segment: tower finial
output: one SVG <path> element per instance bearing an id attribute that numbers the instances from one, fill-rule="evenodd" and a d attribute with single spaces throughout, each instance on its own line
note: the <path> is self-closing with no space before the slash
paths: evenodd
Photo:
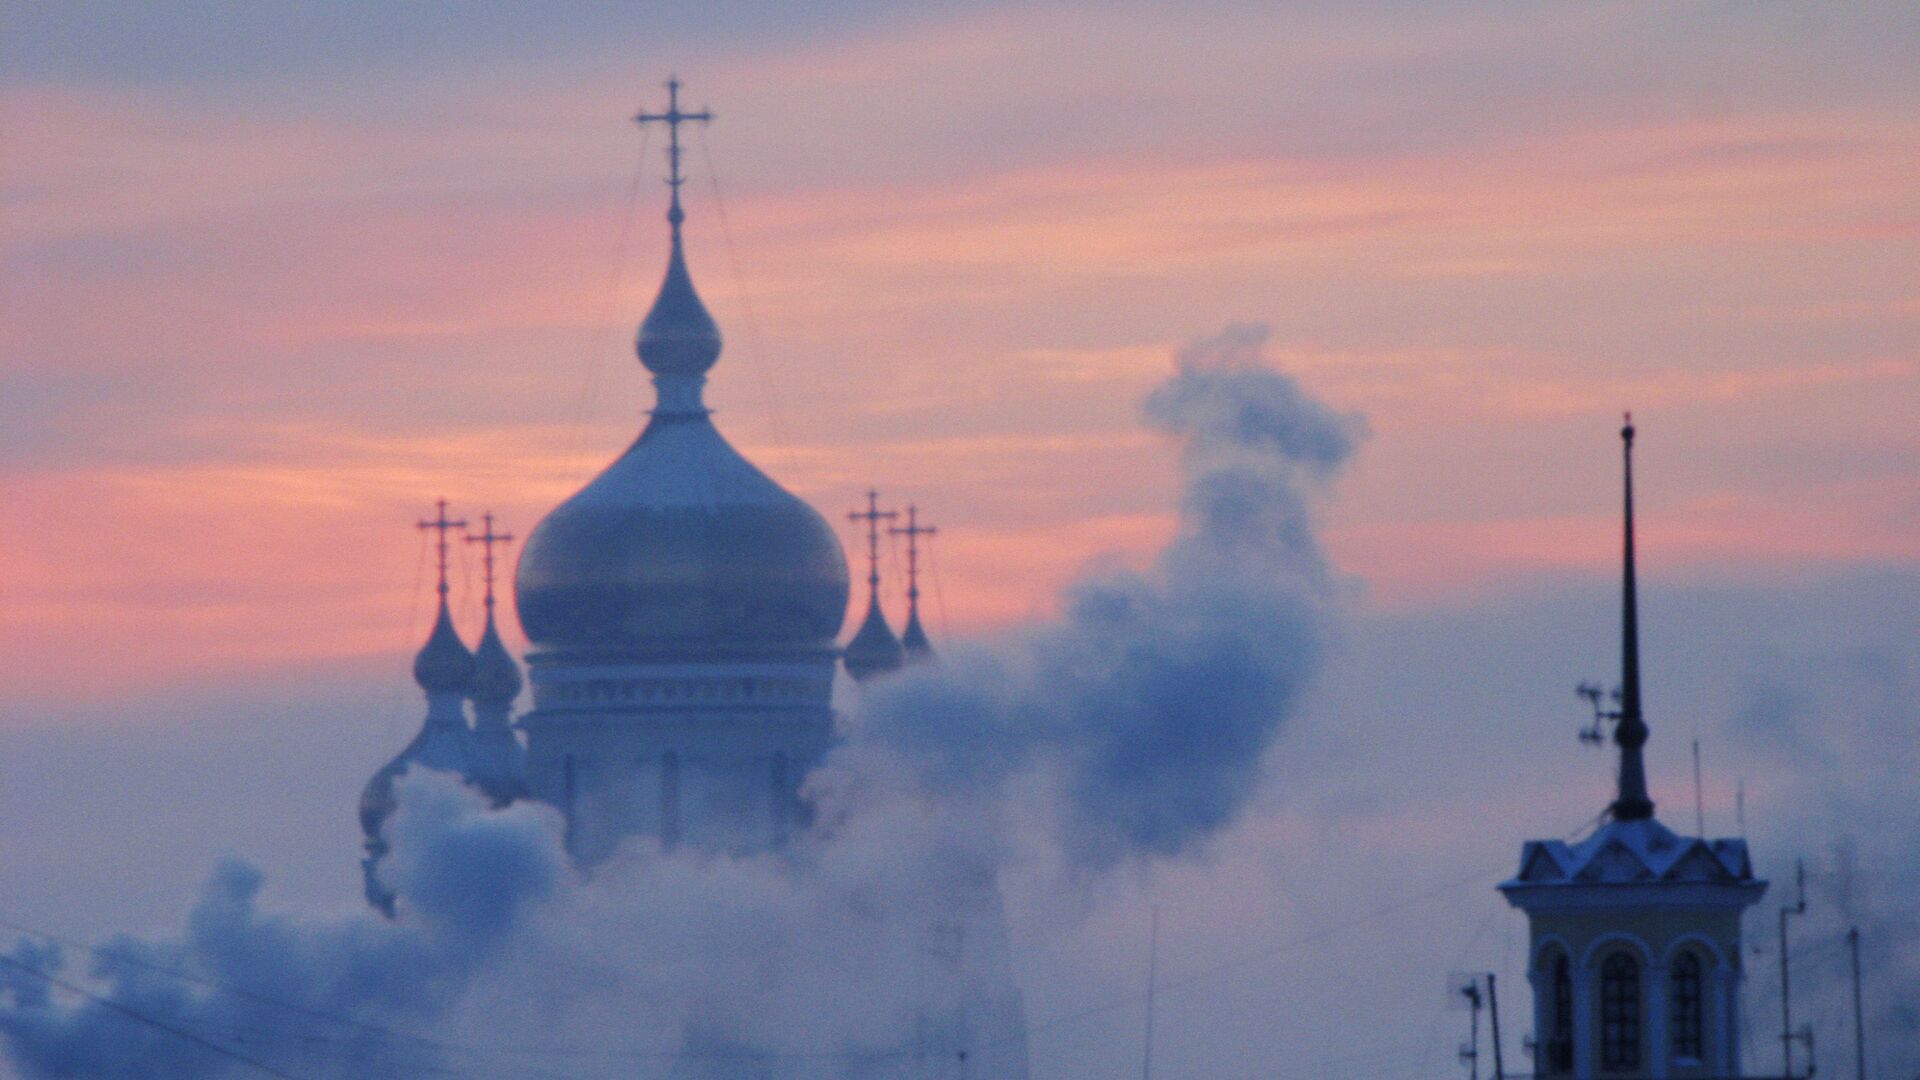
<path id="1" fill-rule="evenodd" d="M 907 621 L 902 636 L 903 649 L 910 658 L 930 656 L 932 650 L 918 613 L 919 600 L 917 555 L 919 538 L 937 533 L 937 527 L 919 525 L 917 518 L 917 506 L 911 503 L 907 509 L 907 526 L 889 526 L 888 533 L 895 535 L 904 535 L 907 539 L 908 598 L 909 608 Z"/>
<path id="2" fill-rule="evenodd" d="M 1611 810 L 1616 820 L 1637 820 L 1652 817 L 1654 806 L 1648 792 L 1642 751 L 1650 733 L 1643 716 L 1640 684 L 1632 480 L 1632 450 L 1635 431 L 1629 411 L 1622 424 L 1624 495 L 1622 625 L 1622 667 L 1618 721 L 1613 735 L 1621 753 L 1618 793 Z"/>
<path id="3" fill-rule="evenodd" d="M 670 76 L 665 85 L 669 92 L 669 105 L 664 113 L 640 113 L 633 119 L 641 125 L 654 122 L 665 122 L 669 131 L 669 145 L 668 149 L 670 202 L 667 218 L 672 228 L 673 238 L 676 248 L 680 240 L 681 226 L 685 216 L 680 201 L 680 188 L 685 181 L 681 166 L 682 150 L 679 135 L 680 124 L 688 121 L 710 122 L 713 114 L 705 108 L 697 112 L 683 112 L 678 105 L 678 91 L 681 85 L 676 76 Z"/>
<path id="4" fill-rule="evenodd" d="M 671 227 L 671 243 L 666 275 L 654 303 L 640 329 L 637 348 L 642 363 L 652 372 L 659 397 L 655 417 L 700 418 L 708 414 L 700 398 L 705 374 L 716 361 L 722 348 L 719 329 L 697 294 L 686 266 L 681 229 L 685 217 L 679 193 L 685 178 L 681 168 L 680 124 L 691 121 L 709 122 L 713 115 L 705 109 L 695 112 L 682 111 L 678 103 L 679 79 L 668 79 L 669 103 L 665 113 L 639 113 L 634 119 L 641 125 L 664 122 L 669 130 L 668 154 L 670 199 L 667 219 Z"/>
<path id="5" fill-rule="evenodd" d="M 446 499 L 442 498 L 436 500 L 436 518 L 432 520 L 420 520 L 416 526 L 423 531 L 432 530 L 437 532 L 438 595 L 442 606 L 446 605 L 449 591 L 448 578 L 448 532 L 454 529 L 464 529 L 468 523 L 464 520 L 452 520 L 447 517 L 448 503 Z"/>

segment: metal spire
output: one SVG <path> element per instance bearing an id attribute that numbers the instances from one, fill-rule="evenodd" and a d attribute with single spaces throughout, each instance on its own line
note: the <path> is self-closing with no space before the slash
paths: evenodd
<path id="1" fill-rule="evenodd" d="M 907 538 L 909 611 L 906 626 L 902 636 L 902 644 L 909 654 L 924 655 L 932 651 L 920 621 L 918 611 L 919 590 L 917 583 L 917 558 L 919 537 L 937 534 L 937 527 L 919 525 L 917 519 L 917 505 L 910 504 L 907 510 L 907 526 L 889 526 L 888 532 L 893 535 L 902 535 Z"/>
<path id="2" fill-rule="evenodd" d="M 711 122 L 712 113 L 704 108 L 697 112 L 683 112 L 678 105 L 678 91 L 681 85 L 676 76 L 671 76 L 665 85 L 669 91 L 669 106 L 664 113 L 641 113 L 635 116 L 635 121 L 642 125 L 653 122 L 664 122 L 669 128 L 668 158 L 670 170 L 667 182 L 671 189 L 670 204 L 667 219 L 671 225 L 674 245 L 679 246 L 682 224 L 685 216 L 680 203 L 680 188 L 685 179 L 681 169 L 682 150 L 679 137 L 679 124 L 690 121 Z"/>
<path id="3" fill-rule="evenodd" d="M 483 515 L 483 532 L 478 535 L 468 535 L 465 539 L 468 544 L 478 543 L 483 545 L 483 565 L 485 592 L 484 601 L 488 619 L 492 621 L 495 604 L 495 546 L 512 542 L 516 538 L 511 534 L 495 534 L 494 529 L 494 516 L 488 512 Z"/>
<path id="4" fill-rule="evenodd" d="M 468 523 L 464 520 L 452 520 L 447 517 L 448 501 L 443 498 L 436 500 L 437 517 L 433 520 L 420 520 L 416 526 L 423 531 L 431 529 L 437 531 L 438 579 L 437 590 L 442 608 L 446 606 L 449 591 L 448 578 L 448 531 L 455 529 L 464 529 Z"/>
<path id="5" fill-rule="evenodd" d="M 878 571 L 878 541 L 880 533 L 880 522 L 885 521 L 890 522 L 899 516 L 897 511 L 878 511 L 877 506 L 877 490 L 870 489 L 867 494 L 868 508 L 865 512 L 855 511 L 848 513 L 849 520 L 857 523 L 864 521 L 867 525 L 869 545 L 869 573 L 868 577 L 870 606 L 878 603 L 877 591 L 880 579 Z"/>
<path id="6" fill-rule="evenodd" d="M 1648 793 L 1642 750 L 1651 733 L 1643 718 L 1640 682 L 1633 511 L 1632 448 L 1635 431 L 1628 412 L 1622 429 L 1624 478 L 1624 541 L 1622 611 L 1622 669 L 1618 719 L 1613 737 L 1621 752 L 1618 794 L 1611 808 L 1615 820 L 1638 820 L 1653 817 L 1654 805 Z"/>

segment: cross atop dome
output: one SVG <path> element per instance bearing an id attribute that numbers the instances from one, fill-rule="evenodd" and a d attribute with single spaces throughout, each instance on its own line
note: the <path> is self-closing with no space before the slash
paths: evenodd
<path id="1" fill-rule="evenodd" d="M 918 559 L 920 538 L 933 536 L 939 531 L 935 525 L 920 525 L 916 505 L 910 504 L 907 509 L 907 526 L 889 526 L 889 534 L 905 536 L 907 540 L 908 600 L 908 618 L 901 637 L 902 649 L 910 661 L 932 656 L 932 647 L 919 617 Z"/>
<path id="2" fill-rule="evenodd" d="M 449 519 L 447 512 L 449 505 L 447 499 L 441 498 L 436 501 L 436 517 L 432 520 L 421 519 L 416 525 L 422 532 L 430 530 L 437 532 L 438 580 L 437 590 L 444 607 L 449 590 L 448 581 L 448 533 L 454 529 L 463 529 L 468 525 L 464 519 Z"/>
<path id="3" fill-rule="evenodd" d="M 643 365 L 653 374 L 658 400 L 653 415 L 664 418 L 706 417 L 701 395 L 706 373 L 718 359 L 722 346 L 719 328 L 695 290 L 685 262 L 682 228 L 685 217 L 679 193 L 685 179 L 681 166 L 680 124 L 711 121 L 710 111 L 684 112 L 678 103 L 679 79 L 668 79 L 669 103 L 666 112 L 638 114 L 634 119 L 638 124 L 665 123 L 669 132 L 668 154 L 670 199 L 667 219 L 672 230 L 668 267 L 656 299 L 640 329 L 636 347 Z"/>
<path id="4" fill-rule="evenodd" d="M 495 606 L 495 547 L 511 542 L 516 538 L 510 533 L 494 533 L 494 515 L 490 512 L 482 514 L 483 530 L 479 535 L 467 535 L 466 543 L 483 545 L 483 577 L 485 589 L 484 603 L 490 617 Z"/>
<path id="5" fill-rule="evenodd" d="M 679 108 L 678 93 L 681 84 L 676 76 L 671 76 L 665 85 L 669 92 L 669 104 L 667 110 L 661 113 L 641 112 L 634 117 L 635 122 L 644 125 L 661 121 L 667 125 L 669 133 L 669 146 L 668 150 L 669 174 L 667 181 L 671 191 L 668 220 L 672 226 L 677 244 L 681 225 L 685 216 L 680 204 L 679 190 L 685 179 L 681 169 L 682 150 L 679 137 L 679 126 L 686 122 L 709 123 L 713 118 L 710 110 L 704 108 L 697 112 L 684 112 Z"/>

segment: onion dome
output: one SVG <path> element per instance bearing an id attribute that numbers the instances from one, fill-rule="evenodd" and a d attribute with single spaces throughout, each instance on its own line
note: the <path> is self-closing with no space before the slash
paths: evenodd
<path id="1" fill-rule="evenodd" d="M 362 791 L 358 815 L 365 837 L 366 858 L 362 861 L 366 897 L 371 906 L 392 917 L 396 897 L 378 880 L 377 865 L 389 849 L 381 830 L 396 808 L 393 792 L 394 781 L 416 763 L 428 768 L 466 775 L 471 757 L 470 736 L 463 703 L 475 683 L 475 660 L 453 626 L 448 604 L 448 532 L 466 524 L 448 517 L 446 500 L 439 500 L 435 520 L 419 522 L 419 529 L 437 531 L 439 605 L 436 620 L 427 640 L 414 659 L 414 677 L 425 692 L 427 713 L 421 730 L 401 752 L 375 772 Z"/>
<path id="2" fill-rule="evenodd" d="M 720 353 L 720 333 L 694 289 L 685 264 L 676 186 L 671 250 L 665 279 L 638 336 L 639 357 L 652 374 L 658 398 L 645 429 L 624 454 L 537 525 L 521 551 L 515 580 L 518 616 L 537 658 L 702 659 L 830 654 L 846 612 L 849 587 L 846 559 L 827 521 L 740 455 L 715 428 L 700 397 L 706 373 Z"/>
<path id="3" fill-rule="evenodd" d="M 475 656 L 462 642 L 453 626 L 444 598 L 439 609 L 437 621 L 426 643 L 416 655 L 413 667 L 415 680 L 428 694 L 441 693 L 465 694 L 471 689 L 475 674 Z"/>
<path id="4" fill-rule="evenodd" d="M 519 666 L 505 647 L 499 635 L 490 611 L 487 623 L 474 657 L 474 671 L 469 696 L 478 709 L 509 709 L 525 685 Z"/>
<path id="5" fill-rule="evenodd" d="M 511 726 L 511 708 L 524 684 L 518 665 L 504 647 L 490 611 L 486 627 L 476 654 L 476 675 L 471 696 L 475 724 L 469 740 L 469 760 L 463 777 L 485 794 L 497 808 L 528 796 L 524 750 Z"/>
<path id="6" fill-rule="evenodd" d="M 919 543 L 922 537 L 929 537 L 938 532 L 937 527 L 920 523 L 917 505 L 910 504 L 907 509 L 907 523 L 906 527 L 893 526 L 888 529 L 891 534 L 903 535 L 907 538 L 908 598 L 908 618 L 901 637 L 901 644 L 905 660 L 911 663 L 934 658 L 933 649 L 920 619 L 919 558 Z"/>
<path id="7" fill-rule="evenodd" d="M 859 681 L 899 669 L 903 665 L 905 658 L 900 640 L 893 634 L 876 599 L 870 602 L 866 616 L 858 631 L 845 647 L 843 662 L 849 675 Z"/>
<path id="8" fill-rule="evenodd" d="M 637 341 L 637 352 L 644 366 L 655 375 L 702 376 L 716 363 L 722 347 L 719 328 L 695 290 L 685 263 L 682 247 L 676 236 L 665 277 L 655 302 L 641 325 Z"/>
<path id="9" fill-rule="evenodd" d="M 910 612 L 907 624 L 901 636 L 901 645 L 905 659 L 910 663 L 933 658 L 933 650 L 929 639 L 922 625 L 916 606 Z"/>

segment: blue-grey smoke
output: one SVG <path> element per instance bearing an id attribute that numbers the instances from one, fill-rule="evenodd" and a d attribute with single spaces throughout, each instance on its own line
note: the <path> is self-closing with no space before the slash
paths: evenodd
<path id="1" fill-rule="evenodd" d="M 994 904 L 1012 820 L 1075 878 L 1198 850 L 1243 814 L 1281 727 L 1320 664 L 1340 588 L 1313 530 L 1315 499 L 1353 450 L 1361 429 L 1260 360 L 1264 329 L 1237 326 L 1178 355 L 1175 374 L 1146 400 L 1146 417 L 1180 445 L 1184 492 L 1176 535 L 1148 569 L 1093 571 L 1068 591 L 1059 617 L 876 684 L 850 718 L 843 743 L 807 783 L 818 824 L 782 851 L 741 858 L 668 851 L 640 839 L 585 878 L 567 861 L 558 813 L 537 804 L 496 810 L 449 778 L 417 771 L 400 779 L 385 876 L 403 904 L 394 923 L 358 911 L 331 917 L 276 914 L 260 904 L 261 875 L 238 862 L 219 866 L 176 938 L 120 937 L 81 957 L 24 940 L 0 967 L 0 1038 L 25 1077 L 118 1080 L 247 1076 L 266 1067 L 306 1078 L 486 1076 L 882 1078 L 906 1073 L 902 1047 L 933 1018 L 1007 1009 L 1004 927 L 974 917 Z M 996 1047 L 977 1046 L 976 1070 Z"/>
<path id="2" fill-rule="evenodd" d="M 957 651 L 942 666 L 914 669 L 875 690 L 859 717 L 857 747 L 877 744 L 895 752 L 929 788 L 949 794 L 981 792 L 1036 773 L 1043 778 L 1066 860 L 1078 869 L 1104 869 L 1126 859 L 1184 854 L 1237 818 L 1259 781 L 1266 752 L 1320 663 L 1340 588 L 1314 530 L 1314 498 L 1354 451 L 1363 426 L 1308 396 L 1297 382 L 1261 361 L 1264 327 L 1236 326 L 1180 352 L 1175 375 L 1145 401 L 1148 420 L 1181 442 L 1184 492 L 1177 535 L 1148 571 L 1096 571 L 1069 588 L 1060 620 L 989 645 Z"/>

